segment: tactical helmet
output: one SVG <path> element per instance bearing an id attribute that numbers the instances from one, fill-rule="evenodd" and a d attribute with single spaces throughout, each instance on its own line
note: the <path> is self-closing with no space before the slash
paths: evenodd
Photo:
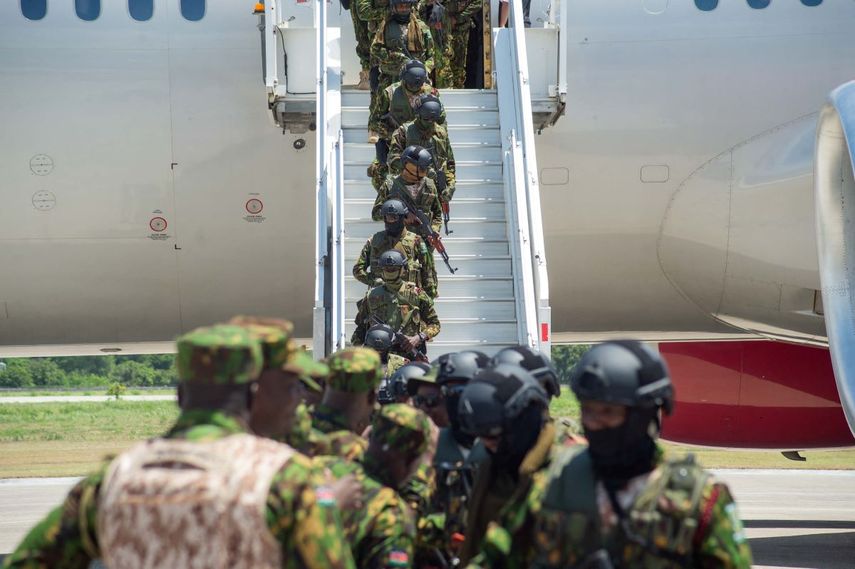
<path id="1" fill-rule="evenodd" d="M 369 329 L 365 336 L 364 345 L 372 348 L 378 352 L 383 353 L 388 352 L 394 342 L 395 334 L 394 330 L 386 324 L 376 324 Z"/>
<path id="2" fill-rule="evenodd" d="M 442 114 L 443 108 L 442 104 L 437 97 L 430 95 L 422 95 L 420 98 L 420 104 L 418 108 L 418 115 L 422 120 L 434 122 L 439 122 Z"/>
<path id="3" fill-rule="evenodd" d="M 412 382 L 413 386 L 417 388 L 417 381 L 428 373 L 431 369 L 429 365 L 423 362 L 410 362 L 397 370 L 393 373 L 390 379 L 393 395 L 397 397 L 407 395 L 413 395 L 417 389 L 410 392 L 410 383 Z"/>
<path id="4" fill-rule="evenodd" d="M 400 4 L 407 4 L 411 5 L 416 4 L 418 0 L 389 0 L 389 4 L 390 8 Z"/>
<path id="5" fill-rule="evenodd" d="M 627 341 L 611 341 L 600 344 L 590 349 L 572 369 L 570 381 L 572 390 L 580 401 L 592 400 L 618 404 L 630 407 L 651 408 L 663 408 L 666 414 L 670 414 L 673 408 L 674 392 L 667 367 L 660 355 L 639 342 L 631 340 Z"/>
<path id="6" fill-rule="evenodd" d="M 416 395 L 420 385 L 437 385 L 437 378 L 438 366 L 435 364 L 430 365 L 419 362 L 412 362 L 414 363 L 418 363 L 425 368 L 425 373 L 417 377 L 409 377 L 407 384 L 407 392 L 411 397 Z"/>
<path id="7" fill-rule="evenodd" d="M 550 398 L 560 396 L 560 388 L 557 371 L 548 359 L 540 352 L 525 346 L 520 345 L 505 348 L 496 353 L 491 361 L 491 365 L 510 364 L 519 365 L 531 373 L 543 386 Z"/>
<path id="8" fill-rule="evenodd" d="M 412 145 L 406 148 L 401 155 L 401 159 L 404 164 L 409 163 L 413 163 L 420 169 L 427 170 L 432 163 L 432 158 L 429 151 L 420 146 Z"/>
<path id="9" fill-rule="evenodd" d="M 416 90 L 426 83 L 428 75 L 424 63 L 416 59 L 412 59 L 407 61 L 402 70 L 400 77 L 401 81 L 412 91 Z"/>
<path id="10" fill-rule="evenodd" d="M 467 382 L 473 379 L 478 372 L 489 364 L 489 357 L 481 352 L 473 350 L 468 350 L 460 352 L 447 354 L 439 357 L 438 362 L 437 383 L 441 386 L 453 381 L 460 381 Z"/>
<path id="11" fill-rule="evenodd" d="M 395 249 L 392 249 L 381 254 L 378 261 L 378 265 L 381 270 L 388 267 L 399 268 L 403 268 L 406 264 L 406 258 L 403 253 Z"/>
<path id="12" fill-rule="evenodd" d="M 409 212 L 408 208 L 401 200 L 395 199 L 389 199 L 382 204 L 380 212 L 382 216 L 390 215 L 401 216 L 406 216 Z"/>
<path id="13" fill-rule="evenodd" d="M 480 371 L 464 389 L 460 400 L 458 412 L 463 430 L 474 436 L 498 436 L 511 429 L 514 420 L 518 417 L 531 405 L 538 405 L 545 409 L 548 405 L 548 397 L 544 389 L 532 375 L 520 366 L 504 364 Z"/>

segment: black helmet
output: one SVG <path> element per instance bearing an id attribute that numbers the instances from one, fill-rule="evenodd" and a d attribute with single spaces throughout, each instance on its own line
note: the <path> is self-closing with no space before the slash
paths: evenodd
<path id="1" fill-rule="evenodd" d="M 430 370 L 430 366 L 423 362 L 410 362 L 394 372 L 390 379 L 393 394 L 397 397 L 414 394 L 415 390 L 411 393 L 408 388 L 409 383 L 412 379 L 414 383 L 420 378 L 424 377 Z"/>
<path id="2" fill-rule="evenodd" d="M 416 59 L 412 59 L 407 61 L 402 70 L 400 77 L 401 81 L 406 84 L 411 91 L 418 89 L 427 82 L 428 75 L 424 63 Z"/>
<path id="3" fill-rule="evenodd" d="M 520 345 L 501 349 L 492 359 L 490 363 L 494 366 L 502 364 L 513 364 L 521 366 L 532 374 L 541 384 L 550 398 L 560 396 L 560 386 L 557 372 L 549 360 L 540 352 L 525 346 Z"/>
<path id="4" fill-rule="evenodd" d="M 392 249 L 381 254 L 379 259 L 378 264 L 381 269 L 388 267 L 395 267 L 397 268 L 404 267 L 406 263 L 406 259 L 403 253 L 395 249 Z"/>
<path id="5" fill-rule="evenodd" d="M 395 199 L 389 199 L 382 204 L 380 212 L 382 216 L 391 215 L 400 216 L 402 217 L 407 215 L 409 211 L 405 204 L 401 200 Z"/>
<path id="6" fill-rule="evenodd" d="M 471 350 L 447 354 L 439 357 L 438 362 L 437 383 L 441 386 L 452 381 L 462 381 L 467 382 L 473 379 L 478 372 L 489 364 L 489 357 L 479 351 Z"/>
<path id="7" fill-rule="evenodd" d="M 548 405 L 548 396 L 537 380 L 528 371 L 517 365 L 501 364 L 480 371 L 463 391 L 459 406 L 459 416 L 463 429 L 474 436 L 498 436 L 503 434 L 506 430 L 510 431 L 514 421 L 532 405 L 545 409 Z"/>
<path id="8" fill-rule="evenodd" d="M 390 8 L 396 5 L 401 4 L 408 4 L 412 5 L 417 3 L 417 0 L 389 0 L 389 4 Z"/>
<path id="9" fill-rule="evenodd" d="M 439 122 L 442 114 L 443 108 L 442 104 L 437 97 L 430 95 L 422 95 L 420 98 L 420 104 L 418 108 L 418 115 L 423 120 L 434 122 Z"/>
<path id="10" fill-rule="evenodd" d="M 590 349 L 572 369 L 570 381 L 572 390 L 580 401 L 592 400 L 643 408 L 663 408 L 666 414 L 670 414 L 673 408 L 673 388 L 667 367 L 660 355 L 638 341 L 607 341 Z"/>
<path id="11" fill-rule="evenodd" d="M 432 163 L 432 158 L 429 151 L 422 147 L 416 145 L 412 145 L 405 148 L 401 156 L 401 160 L 405 164 L 409 162 L 415 164 L 420 169 L 427 170 Z"/>
<path id="12" fill-rule="evenodd" d="M 369 329 L 365 336 L 364 345 L 372 348 L 378 352 L 383 353 L 387 353 L 394 343 L 395 333 L 392 328 L 385 324 L 376 324 Z"/>

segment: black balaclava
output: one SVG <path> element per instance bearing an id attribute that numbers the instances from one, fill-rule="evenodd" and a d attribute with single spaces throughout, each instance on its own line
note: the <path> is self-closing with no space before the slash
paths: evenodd
<path id="1" fill-rule="evenodd" d="M 596 473 L 608 489 L 621 489 L 629 479 L 652 470 L 656 450 L 655 437 L 650 434 L 651 424 L 654 423 L 658 432 L 658 420 L 657 409 L 630 407 L 627 412 L 626 420 L 618 427 L 596 430 L 584 430 L 589 443 L 589 450 Z"/>
<path id="2" fill-rule="evenodd" d="M 462 394 L 462 390 L 465 384 L 461 384 L 458 386 L 449 386 L 452 387 L 458 387 L 457 389 L 447 390 L 444 395 L 446 408 L 450 423 L 452 436 L 457 443 L 466 448 L 471 449 L 474 444 L 475 437 L 463 431 L 459 417 L 459 402 Z"/>
<path id="3" fill-rule="evenodd" d="M 393 21 L 399 24 L 409 24 L 411 15 L 411 11 L 404 14 L 400 14 L 394 11 L 392 11 L 391 17 Z"/>
<path id="4" fill-rule="evenodd" d="M 390 223 L 384 220 L 385 229 L 388 235 L 393 237 L 397 237 L 401 235 L 405 225 L 403 216 L 397 216 L 396 222 Z"/>
<path id="5" fill-rule="evenodd" d="M 495 468 L 506 471 L 516 478 L 519 473 L 519 468 L 526 455 L 535 446 L 543 427 L 543 407 L 536 404 L 531 404 L 505 426 L 497 452 L 492 455 L 493 463 Z"/>

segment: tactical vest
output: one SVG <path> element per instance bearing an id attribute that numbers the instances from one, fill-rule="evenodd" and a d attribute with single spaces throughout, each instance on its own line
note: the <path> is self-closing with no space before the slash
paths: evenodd
<path id="1" fill-rule="evenodd" d="M 448 154 L 444 143 L 448 138 L 445 129 L 440 125 L 436 125 L 432 134 L 423 131 L 415 122 L 411 122 L 406 129 L 406 146 L 416 145 L 421 146 L 428 150 L 439 168 L 443 168 L 448 158 Z"/>
<path id="2" fill-rule="evenodd" d="M 108 567 L 135 569 L 162 567 L 251 568 L 282 568 L 282 549 L 268 528 L 265 513 L 267 499 L 273 478 L 295 453 L 289 446 L 246 434 L 237 434 L 211 442 L 157 439 L 138 444 L 112 462 L 100 490 L 97 527 L 104 564 Z"/>
<path id="3" fill-rule="evenodd" d="M 404 282 L 397 293 L 391 293 L 382 285 L 372 288 L 367 295 L 368 309 L 371 316 L 376 315 L 379 320 L 385 323 L 394 330 L 400 330 L 407 335 L 416 335 L 421 329 L 421 316 L 419 310 L 420 299 L 416 285 L 411 282 Z"/>
<path id="4" fill-rule="evenodd" d="M 710 475 L 697 465 L 691 456 L 663 463 L 651 472 L 644 488 L 626 512 L 627 532 L 619 525 L 607 536 L 603 535 L 596 499 L 596 481 L 589 451 L 583 449 L 576 453 L 568 453 L 550 467 L 550 481 L 535 523 L 535 559 L 532 567 L 545 568 L 574 567 L 590 559 L 595 552 L 607 552 L 616 567 L 643 567 L 647 569 L 666 569 L 690 566 L 693 552 L 693 541 L 697 532 L 701 497 Z"/>
<path id="5" fill-rule="evenodd" d="M 394 249 L 402 253 L 407 260 L 407 266 L 404 280 L 415 283 L 419 288 L 423 286 L 421 275 L 422 264 L 416 258 L 421 242 L 420 238 L 414 233 L 408 230 L 403 233 L 401 238 L 396 241 L 394 245 L 390 247 L 391 238 L 385 231 L 376 233 L 371 239 L 371 270 L 374 276 L 378 276 L 382 273 L 378 265 L 380 256 L 385 252 Z"/>
<path id="6" fill-rule="evenodd" d="M 414 95 L 409 95 L 405 88 L 399 83 L 389 86 L 390 96 L 389 95 L 390 102 L 389 111 L 399 126 L 413 120 L 416 115 L 417 104 L 423 94 L 433 94 L 433 87 L 427 84 L 423 85 L 420 91 Z"/>
<path id="7" fill-rule="evenodd" d="M 406 25 L 399 24 L 390 18 L 386 19 L 384 25 L 378 30 L 375 40 L 379 42 L 389 50 L 402 53 L 412 58 L 423 60 L 425 46 L 421 31 L 417 17 L 413 14 Z"/>
<path id="8" fill-rule="evenodd" d="M 413 199 L 406 187 L 406 183 L 399 175 L 393 179 L 386 199 L 390 199 L 404 197 L 404 201 L 411 201 L 433 222 L 431 205 L 439 199 L 437 189 L 434 181 L 429 178 L 424 178 L 425 182 L 424 186 L 417 196 Z"/>
<path id="9" fill-rule="evenodd" d="M 472 0 L 446 0 L 443 4 L 447 12 L 451 16 L 455 16 L 459 14 L 465 10 L 470 4 Z M 464 23 L 458 22 L 458 27 Z M 468 25 L 468 22 L 465 23 Z"/>

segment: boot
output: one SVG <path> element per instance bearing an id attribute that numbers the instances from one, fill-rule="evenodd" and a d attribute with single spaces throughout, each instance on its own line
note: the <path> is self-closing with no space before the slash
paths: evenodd
<path id="1" fill-rule="evenodd" d="M 369 130 L 368 133 L 368 142 L 372 144 L 376 144 L 379 140 L 379 135 L 377 132 Z"/>
<path id="2" fill-rule="evenodd" d="M 370 86 L 369 79 L 369 70 L 361 70 L 359 73 L 359 82 L 356 88 L 359 90 L 369 90 Z"/>

